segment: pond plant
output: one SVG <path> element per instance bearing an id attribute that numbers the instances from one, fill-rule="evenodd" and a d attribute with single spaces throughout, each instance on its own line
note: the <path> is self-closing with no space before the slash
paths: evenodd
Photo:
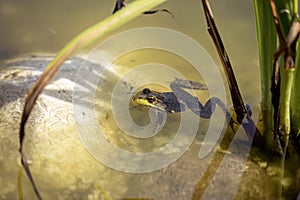
<path id="1" fill-rule="evenodd" d="M 258 45 L 259 50 L 261 81 L 261 95 L 262 93 L 261 108 L 264 126 L 263 139 L 265 150 L 278 153 L 281 157 L 281 179 L 283 182 L 286 161 L 298 163 L 299 160 L 287 159 L 287 154 L 298 154 L 295 158 L 299 158 L 299 131 L 300 125 L 299 104 L 300 100 L 299 79 L 299 61 L 300 56 L 299 47 L 299 34 L 300 28 L 298 12 L 299 12 L 298 1 L 288 0 L 281 1 L 277 0 L 264 1 L 254 0 L 254 7 L 256 19 Z M 282 189 L 279 189 L 279 199 L 282 195 Z"/>

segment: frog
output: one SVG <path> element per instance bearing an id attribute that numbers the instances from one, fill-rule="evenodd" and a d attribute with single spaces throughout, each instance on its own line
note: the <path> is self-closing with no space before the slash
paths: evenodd
<path id="1" fill-rule="evenodd" d="M 207 119 L 211 118 L 211 117 L 214 112 L 217 105 L 221 108 L 225 115 L 227 121 L 231 123 L 231 115 L 228 111 L 226 106 L 220 98 L 216 97 L 211 97 L 204 105 L 199 101 L 198 97 L 194 96 L 186 91 L 184 89 L 197 90 L 208 90 L 208 87 L 206 85 L 196 81 L 176 78 L 175 80 L 170 83 L 171 92 L 161 92 L 153 90 L 149 88 L 144 88 L 140 91 L 137 92 L 131 97 L 133 102 L 135 102 L 139 105 L 147 107 L 151 107 L 160 110 L 165 111 L 168 113 L 177 113 L 182 112 L 189 109 L 190 110 L 199 117 Z"/>

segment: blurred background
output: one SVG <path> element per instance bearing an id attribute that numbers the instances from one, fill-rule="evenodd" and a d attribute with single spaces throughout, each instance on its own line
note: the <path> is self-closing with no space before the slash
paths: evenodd
<path id="1" fill-rule="evenodd" d="M 56 53 L 69 41 L 75 36 L 86 28 L 96 23 L 107 16 L 111 15 L 115 2 L 111 0 L 89 0 L 84 2 L 80 0 L 46 1 L 31 0 L 25 1 L 20 1 L 0 0 L 0 23 L 1 29 L 0 36 L 0 60 L 17 56 L 24 53 L 43 52 Z M 259 95 L 259 80 L 258 59 L 255 26 L 255 20 L 253 10 L 252 1 L 226 0 L 228 1 L 210 1 L 217 25 L 223 39 L 235 71 L 239 85 L 247 87 L 247 91 L 242 90 L 242 94 L 249 98 L 250 103 L 254 103 L 250 93 Z M 119 32 L 138 27 L 145 27 L 150 26 L 167 28 L 179 31 L 191 37 L 202 45 L 213 58 L 220 67 L 220 63 L 213 45 L 206 30 L 206 24 L 202 8 L 201 1 L 197 0 L 189 1 L 189 3 L 178 0 L 171 0 L 159 7 L 169 9 L 176 16 L 173 18 L 168 14 L 163 12 L 152 15 L 143 15 L 115 32 Z"/>

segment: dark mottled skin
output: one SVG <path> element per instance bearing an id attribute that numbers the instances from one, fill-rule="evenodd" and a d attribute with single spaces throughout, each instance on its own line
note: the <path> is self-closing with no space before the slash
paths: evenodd
<path id="1" fill-rule="evenodd" d="M 185 91 L 183 88 L 197 90 L 207 90 L 206 86 L 198 82 L 180 79 L 177 79 L 171 83 L 170 87 L 173 92 L 165 92 L 161 93 L 145 88 L 139 96 L 134 98 L 142 98 L 147 99 L 149 103 L 152 103 L 158 105 L 157 101 L 162 105 L 163 109 L 170 113 L 174 113 L 183 111 L 189 109 L 197 115 L 203 118 L 210 118 L 214 111 L 217 104 L 223 110 L 226 116 L 227 120 L 230 120 L 231 116 L 227 110 L 225 105 L 219 98 L 215 97 L 210 98 L 204 105 L 198 100 L 198 98 Z"/>

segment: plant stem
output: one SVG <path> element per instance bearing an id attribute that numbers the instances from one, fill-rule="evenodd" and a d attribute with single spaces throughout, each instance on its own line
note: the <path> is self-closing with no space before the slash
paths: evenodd
<path id="1" fill-rule="evenodd" d="M 298 136 L 300 132 L 300 123 L 299 125 L 300 119 L 300 83 L 300 58 L 300 40 L 299 37 L 297 42 L 296 49 L 295 68 L 295 75 L 293 85 L 293 91 L 291 101 L 291 124 L 293 132 L 294 134 Z"/>
<path id="2" fill-rule="evenodd" d="M 264 127 L 263 142 L 267 150 L 272 150 L 273 148 L 273 114 L 273 109 L 271 100 L 272 94 L 270 90 L 271 86 L 272 69 L 273 63 L 274 52 L 276 51 L 277 45 L 276 30 L 274 25 L 273 18 L 270 7 L 269 1 L 261 0 L 253 0 L 256 20 L 257 34 L 258 45 L 260 65 L 261 85 L 261 94 L 262 98 L 261 103 L 261 107 Z"/>
<path id="3" fill-rule="evenodd" d="M 281 126 L 281 131 L 283 131 L 285 135 L 290 133 L 290 107 L 291 95 L 292 85 L 294 77 L 294 68 L 289 68 L 291 69 L 285 69 L 283 70 L 282 85 L 280 104 L 280 112 Z"/>
<path id="4" fill-rule="evenodd" d="M 288 143 L 289 143 L 289 137 L 291 129 L 290 126 L 290 109 L 291 95 L 292 87 L 294 76 L 294 68 L 290 68 L 288 69 L 284 69 L 283 71 L 281 95 L 280 104 L 280 110 L 281 128 L 282 134 L 284 138 L 283 137 L 284 145 L 283 150 L 283 155 L 281 159 L 281 172 L 282 170 L 281 177 L 281 189 L 279 193 L 279 196 L 281 199 L 282 195 L 283 185 L 282 185 L 284 180 L 285 162 L 286 155 Z"/>
<path id="5" fill-rule="evenodd" d="M 297 15 L 299 15 L 298 10 L 298 0 L 294 0 L 293 3 L 293 19 L 294 21 L 298 21 L 299 20 L 299 16 Z"/>
<path id="6" fill-rule="evenodd" d="M 293 88 L 294 88 L 294 92 L 292 93 L 291 112 L 291 116 L 292 128 L 293 132 L 295 132 L 298 137 L 300 130 L 299 121 L 300 123 L 300 110 L 299 106 L 300 100 L 300 88 L 299 84 L 300 80 L 300 68 L 299 70 L 300 62 L 300 39 L 298 38 L 296 45 L 295 65 L 295 76 Z M 294 0 L 294 7 L 293 11 L 294 21 L 298 21 L 299 20 L 298 11 L 298 0 Z"/>

